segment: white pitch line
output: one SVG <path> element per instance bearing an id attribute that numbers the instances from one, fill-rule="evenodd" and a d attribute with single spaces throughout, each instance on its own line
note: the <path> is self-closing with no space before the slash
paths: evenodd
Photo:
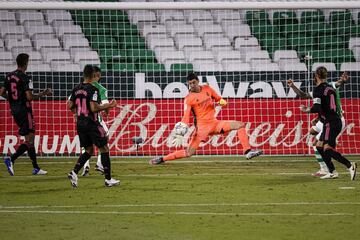
<path id="1" fill-rule="evenodd" d="M 215 212 L 154 212 L 150 211 L 146 212 L 132 212 L 110 211 L 50 211 L 46 210 L 34 211 L 24 210 L 26 211 L 14 210 L 0 210 L 0 213 L 25 213 L 48 214 L 102 214 L 125 215 L 193 215 L 224 216 L 355 216 L 355 214 L 347 213 L 264 213 L 266 212 L 260 213 L 237 213 Z"/>
<path id="2" fill-rule="evenodd" d="M 156 204 L 122 204 L 100 205 L 55 205 L 51 206 L 47 205 L 35 205 L 13 206 L 1 206 L 0 204 L 0 209 L 26 209 L 47 208 L 120 208 L 125 207 L 123 208 L 134 207 L 206 207 L 239 206 L 291 206 L 291 205 L 295 206 L 302 205 L 300 206 L 309 205 L 326 205 L 324 206 L 331 205 L 360 205 L 360 202 L 271 202 L 267 203 L 187 203 L 171 204 L 167 203 L 163 204 L 162 203 Z"/>

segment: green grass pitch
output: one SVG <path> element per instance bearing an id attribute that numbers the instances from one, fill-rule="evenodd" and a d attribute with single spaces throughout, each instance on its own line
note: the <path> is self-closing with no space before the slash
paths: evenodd
<path id="1" fill-rule="evenodd" d="M 72 188 L 66 176 L 75 163 L 75 159 L 40 159 L 40 166 L 49 172 L 47 176 L 32 176 L 30 160 L 20 159 L 14 166 L 15 176 L 9 177 L 4 165 L 0 166 L 0 240 L 15 239 L 127 239 L 186 240 L 261 239 L 297 239 L 360 239 L 360 175 L 356 181 L 350 181 L 348 172 L 342 165 L 336 164 L 341 177 L 331 180 L 320 180 L 309 175 L 319 167 L 312 157 L 260 157 L 253 161 L 247 161 L 243 158 L 235 157 L 193 157 L 156 166 L 147 165 L 149 158 L 122 158 L 112 159 L 112 176 L 121 180 L 121 186 L 105 189 L 103 177 L 93 170 L 95 159 L 92 160 L 90 177 L 79 177 L 79 186 L 76 190 Z M 353 156 L 351 160 L 358 161 L 359 157 Z"/>

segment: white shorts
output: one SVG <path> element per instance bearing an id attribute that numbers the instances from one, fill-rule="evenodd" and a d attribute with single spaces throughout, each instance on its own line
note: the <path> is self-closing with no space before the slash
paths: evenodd
<path id="1" fill-rule="evenodd" d="M 315 126 L 312 126 L 312 129 L 318 133 L 315 137 L 317 141 L 318 140 L 319 140 L 320 137 L 323 129 L 323 123 L 320 121 L 318 121 Z M 341 117 L 342 126 L 342 130 L 344 130 L 344 129 L 346 125 L 345 126 L 345 121 L 344 117 Z"/>

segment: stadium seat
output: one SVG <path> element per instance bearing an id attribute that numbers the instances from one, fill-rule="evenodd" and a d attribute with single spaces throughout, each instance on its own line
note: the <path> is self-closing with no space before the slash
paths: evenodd
<path id="1" fill-rule="evenodd" d="M 307 71 L 307 67 L 306 67 L 305 63 L 285 63 L 280 65 L 279 64 L 280 71 Z"/>
<path id="2" fill-rule="evenodd" d="M 50 64 L 46 63 L 42 63 L 36 64 L 37 63 L 32 64 L 30 61 L 27 69 L 27 72 L 50 72 L 51 70 Z"/>
<path id="3" fill-rule="evenodd" d="M 331 36 L 326 36 L 322 37 L 319 37 L 319 49 L 330 49 L 345 48 L 345 42 L 341 37 Z"/>
<path id="4" fill-rule="evenodd" d="M 56 50 L 54 51 L 47 51 L 43 56 L 44 61 L 48 63 L 51 63 L 53 61 L 58 61 L 69 62 L 71 61 L 71 57 L 69 52 L 68 51 Z"/>
<path id="5" fill-rule="evenodd" d="M 0 60 L 0 72 L 2 73 L 6 73 L 16 70 L 17 67 L 16 64 L 12 63 L 13 64 L 5 64 L 1 63 L 1 58 Z"/>
<path id="6" fill-rule="evenodd" d="M 323 22 L 325 21 L 325 17 L 322 11 L 320 10 L 304 10 L 306 11 L 301 11 L 300 15 L 301 17 L 301 23 L 308 23 L 319 22 Z"/>
<path id="7" fill-rule="evenodd" d="M 130 49 L 132 50 L 128 50 L 126 56 L 128 57 L 126 58 L 131 58 L 133 62 L 139 62 L 137 63 L 143 62 L 147 62 L 151 63 L 155 62 L 156 57 L 154 52 L 150 50 L 138 49 Z"/>
<path id="8" fill-rule="evenodd" d="M 212 10 L 211 13 L 215 22 L 220 23 L 224 20 L 237 21 L 242 21 L 242 16 L 241 18 L 240 12 L 239 12 L 235 10 Z"/>
<path id="9" fill-rule="evenodd" d="M 183 12 L 178 10 L 167 10 L 163 11 L 158 14 L 160 23 L 165 24 L 167 21 L 172 20 L 178 21 L 181 20 L 184 22 L 185 22 L 185 18 Z"/>
<path id="10" fill-rule="evenodd" d="M 220 24 L 205 24 L 201 22 L 199 22 L 199 24 L 194 23 L 194 27 L 196 32 L 197 32 L 198 36 L 203 37 L 208 35 L 217 36 L 222 36 L 224 35 L 223 30 Z"/>
<path id="11" fill-rule="evenodd" d="M 3 39 L 0 39 L 0 50 L 1 52 L 5 50 L 3 50 L 4 48 L 4 43 Z"/>
<path id="12" fill-rule="evenodd" d="M 356 62 L 360 62 L 360 46 L 356 47 L 356 46 L 352 48 L 352 49 Z"/>
<path id="13" fill-rule="evenodd" d="M 63 44 L 63 48 L 66 50 L 68 50 L 72 48 L 89 48 L 89 43 L 87 39 L 85 38 L 73 38 L 69 37 L 69 38 L 64 39 Z"/>
<path id="14" fill-rule="evenodd" d="M 150 42 L 148 42 L 150 49 L 155 50 L 157 48 L 173 48 L 174 44 L 174 40 L 171 38 L 157 38 L 159 39 L 154 39 Z"/>
<path id="15" fill-rule="evenodd" d="M 127 23 L 119 22 L 117 23 L 112 23 L 111 28 L 111 32 L 114 37 L 116 36 L 119 37 L 124 36 L 137 35 L 138 33 L 138 29 L 136 25 Z"/>
<path id="16" fill-rule="evenodd" d="M 179 50 L 183 49 L 185 47 L 201 47 L 202 49 L 203 43 L 200 37 L 183 37 L 181 38 L 177 38 L 176 45 Z"/>
<path id="17" fill-rule="evenodd" d="M 252 37 L 252 36 L 249 25 L 247 24 L 235 25 L 223 25 L 223 29 L 226 36 L 232 41 L 235 39 L 233 38 L 240 37 L 247 38 Z"/>
<path id="18" fill-rule="evenodd" d="M 18 35 L 22 37 L 25 34 L 24 27 L 20 25 L 15 26 L 9 25 L 4 25 L 6 26 L 1 26 L 0 31 L 0 36 L 1 38 L 5 38 L 8 35 Z"/>
<path id="19" fill-rule="evenodd" d="M 125 36 L 122 40 L 121 45 L 122 43 L 122 49 L 145 49 L 146 47 L 146 43 L 145 39 L 141 37 L 138 35 L 132 35 L 128 36 Z M 114 44 L 118 44 L 117 43 L 116 39 L 112 38 L 114 42 Z"/>
<path id="20" fill-rule="evenodd" d="M 165 68 L 166 67 L 162 64 L 156 63 L 148 63 L 140 65 L 139 70 L 141 72 L 159 72 L 166 71 Z"/>
<path id="21" fill-rule="evenodd" d="M 166 37 L 166 29 L 165 25 L 155 24 L 148 24 L 150 25 L 145 25 L 141 31 L 142 36 L 144 37 L 148 37 L 150 35 L 165 35 Z"/>
<path id="22" fill-rule="evenodd" d="M 170 36 L 174 37 L 180 35 L 195 35 L 195 29 L 193 25 L 189 24 L 183 24 L 181 21 L 180 23 L 173 25 L 167 26 L 167 30 L 170 35 Z"/>
<path id="23" fill-rule="evenodd" d="M 128 12 L 128 16 L 131 23 L 136 24 L 147 22 L 156 22 L 156 20 L 157 20 L 154 12 L 147 10 L 129 10 Z"/>
<path id="24" fill-rule="evenodd" d="M 98 61 L 100 62 L 98 54 L 96 51 L 89 51 L 85 52 L 76 52 L 72 57 L 75 63 L 78 62 L 84 61 L 85 60 L 94 61 Z"/>
<path id="25" fill-rule="evenodd" d="M 72 17 L 70 13 L 68 11 L 62 10 L 44 10 L 43 12 L 45 19 L 48 24 L 52 24 L 53 22 L 57 20 L 64 21 L 72 21 Z"/>
<path id="26" fill-rule="evenodd" d="M 193 63 L 194 71 L 203 72 L 207 72 L 209 71 L 214 72 L 218 72 L 223 71 L 221 64 L 213 62 L 206 62 L 200 61 L 196 61 Z"/>
<path id="27" fill-rule="evenodd" d="M 313 72 L 316 71 L 317 68 L 321 66 L 325 67 L 328 71 L 336 71 L 336 65 L 334 63 L 328 62 L 316 62 L 315 64 L 314 62 L 311 68 Z"/>
<path id="28" fill-rule="evenodd" d="M 162 50 L 164 51 L 160 51 L 157 55 L 157 58 L 159 62 L 163 62 L 167 60 L 185 60 L 185 56 L 183 51 L 173 50 Z"/>
<path id="29" fill-rule="evenodd" d="M 13 63 L 14 61 L 12 54 L 10 51 L 1 51 L 0 54 L 0 64 L 4 64 L 2 65 L 6 64 L 9 65 Z"/>
<path id="30" fill-rule="evenodd" d="M 201 10 L 184 10 L 184 14 L 185 18 L 186 19 L 188 23 L 193 23 L 194 21 L 203 22 L 213 22 L 213 18 L 210 12 L 211 11 Z"/>
<path id="31" fill-rule="evenodd" d="M 214 61 L 214 56 L 212 52 L 210 51 L 202 50 L 198 50 L 200 51 L 193 51 L 186 53 L 185 54 L 186 57 L 188 61 L 192 62 L 196 60 L 208 60 Z"/>
<path id="32" fill-rule="evenodd" d="M 246 11 L 246 21 L 250 26 L 255 25 L 263 25 L 270 24 L 268 17 L 268 13 L 264 10 L 248 10 L 250 11 Z"/>
<path id="33" fill-rule="evenodd" d="M 204 39 L 204 45 L 206 50 L 226 49 L 232 49 L 230 41 L 228 38 L 221 36 L 223 37 L 216 37 L 218 36 L 212 37 L 214 36 L 211 36 Z"/>
<path id="34" fill-rule="evenodd" d="M 252 71 L 251 67 L 249 63 L 233 63 L 231 64 L 223 64 L 223 70 L 226 71 L 240 71 L 238 72 Z"/>
<path id="35" fill-rule="evenodd" d="M 27 38 L 23 39 L 9 39 L 5 40 L 5 46 L 7 50 L 11 50 L 14 47 L 22 47 L 31 49 L 32 47 L 31 40 Z"/>
<path id="36" fill-rule="evenodd" d="M 15 14 L 16 19 L 22 24 L 24 24 L 25 21 L 29 21 L 33 22 L 37 21 L 38 22 L 43 22 L 44 24 L 44 17 L 42 13 L 38 11 L 26 10 L 22 10 L 20 11 L 16 11 Z"/>
<path id="37" fill-rule="evenodd" d="M 171 66 L 175 64 L 187 64 L 187 61 L 184 59 L 175 60 L 169 59 L 170 60 L 165 60 L 163 63 L 165 67 L 165 71 L 170 72 L 171 70 Z"/>
<path id="38" fill-rule="evenodd" d="M 5 21 L 3 22 L 7 21 L 16 22 L 16 20 L 15 13 L 11 11 L 5 10 L 0 10 L 0 21 Z M 2 24 L 1 26 L 3 26 Z"/>
<path id="39" fill-rule="evenodd" d="M 50 64 L 52 72 L 53 71 L 60 72 L 80 72 L 83 70 L 80 67 L 80 65 L 75 63 L 62 62 L 56 61 L 54 61 Z"/>
<path id="40" fill-rule="evenodd" d="M 276 71 L 280 71 L 279 65 L 276 63 L 253 63 L 252 66 L 252 70 L 257 72 L 262 71 L 267 71 L 271 72 L 271 71 L 275 72 Z"/>
<path id="41" fill-rule="evenodd" d="M 106 36 L 96 36 L 91 38 L 91 44 L 92 48 L 98 49 L 105 48 L 117 48 L 118 46 L 118 41 L 114 38 L 108 35 Z"/>
<path id="42" fill-rule="evenodd" d="M 273 55 L 273 61 L 277 63 L 284 61 L 295 62 L 300 62 L 300 60 L 297 55 L 297 52 L 294 50 L 276 50 Z"/>
<path id="43" fill-rule="evenodd" d="M 97 10 L 97 13 L 102 22 L 111 24 L 117 22 L 127 22 L 129 21 L 127 13 L 125 11 L 117 10 Z"/>
<path id="44" fill-rule="evenodd" d="M 271 13 L 270 12 L 269 17 L 270 21 L 273 25 L 280 26 L 291 24 L 295 24 L 298 23 L 298 20 L 295 12 L 287 10 L 288 11 L 278 11 L 274 10 L 271 15 Z"/>
<path id="45" fill-rule="evenodd" d="M 80 26 L 78 25 L 62 25 L 55 28 L 56 35 L 59 37 L 63 36 L 65 34 L 72 34 L 70 35 L 79 34 L 83 34 L 83 32 Z"/>
<path id="46" fill-rule="evenodd" d="M 283 36 L 291 37 L 292 36 L 298 36 L 307 37 L 306 34 L 306 24 L 289 24 L 285 25 L 279 26 L 279 30 L 280 29 Z"/>
<path id="47" fill-rule="evenodd" d="M 307 24 L 307 33 L 312 35 L 315 36 L 323 36 L 332 34 L 334 30 L 329 24 L 321 22 L 313 22 Z"/>
<path id="48" fill-rule="evenodd" d="M 349 49 L 353 49 L 357 47 L 360 47 L 360 37 L 353 37 L 351 38 L 350 39 L 348 45 L 348 47 Z"/>
<path id="49" fill-rule="evenodd" d="M 134 72 L 139 70 L 137 69 L 135 64 L 131 63 L 113 63 L 112 66 L 112 70 L 114 71 L 118 71 L 123 72 L 121 71 Z"/>
<path id="50" fill-rule="evenodd" d="M 242 52 L 253 51 L 260 50 L 260 46 L 257 39 L 258 38 L 252 37 L 248 38 L 237 38 L 235 39 L 234 48 L 237 49 L 241 50 Z"/>
<path id="51" fill-rule="evenodd" d="M 340 70 L 341 72 L 350 71 L 360 71 L 360 62 L 345 62 L 340 65 Z"/>
<path id="52" fill-rule="evenodd" d="M 246 52 L 245 57 L 245 62 L 247 62 L 251 64 L 266 63 L 270 63 L 271 61 L 268 51 L 264 50 L 260 50 L 262 51 L 248 52 Z"/>
<path id="53" fill-rule="evenodd" d="M 215 54 L 214 55 L 217 62 L 221 63 L 225 60 L 236 60 L 242 62 L 243 57 L 240 51 L 232 50 L 228 50 L 230 51 L 220 51 Z"/>
<path id="54" fill-rule="evenodd" d="M 175 63 L 171 65 L 170 70 L 170 71 L 175 72 L 192 72 L 193 70 L 193 65 L 188 63 L 189 64 L 179 64 Z"/>

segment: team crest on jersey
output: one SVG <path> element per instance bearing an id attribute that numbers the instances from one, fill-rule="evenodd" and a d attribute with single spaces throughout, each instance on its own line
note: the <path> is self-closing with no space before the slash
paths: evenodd
<path id="1" fill-rule="evenodd" d="M 98 100 L 98 96 L 97 92 L 95 92 L 92 97 L 93 102 L 94 101 L 97 101 Z"/>
<path id="2" fill-rule="evenodd" d="M 29 80 L 29 85 L 28 83 L 29 89 L 33 90 L 31 89 L 33 89 L 33 84 L 32 80 Z"/>

